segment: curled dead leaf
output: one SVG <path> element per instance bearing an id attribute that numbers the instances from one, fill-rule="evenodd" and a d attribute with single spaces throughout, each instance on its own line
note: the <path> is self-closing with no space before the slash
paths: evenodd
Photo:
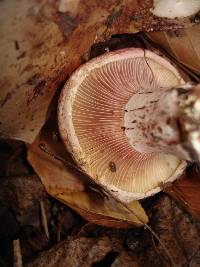
<path id="1" fill-rule="evenodd" d="M 198 74 L 200 74 L 200 43 L 199 39 L 200 33 L 200 25 L 194 25 L 196 26 L 186 29 L 181 29 L 174 31 L 162 31 L 147 33 L 147 34 L 152 40 L 158 44 L 174 57 L 181 63 L 190 68 Z"/>

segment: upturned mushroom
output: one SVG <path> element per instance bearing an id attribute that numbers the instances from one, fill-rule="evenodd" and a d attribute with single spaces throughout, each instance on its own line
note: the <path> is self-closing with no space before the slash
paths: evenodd
<path id="1" fill-rule="evenodd" d="M 189 142 L 186 137 L 183 143 L 180 129 L 185 129 L 184 116 L 180 115 L 180 111 L 185 114 L 188 98 L 191 99 L 190 103 L 194 104 L 194 97 L 185 97 L 191 90 L 191 85 L 186 85 L 176 68 L 168 61 L 162 57 L 150 51 L 137 48 L 130 48 L 107 53 L 94 59 L 79 67 L 71 76 L 64 87 L 59 100 L 58 117 L 59 129 L 64 143 L 73 156 L 79 167 L 95 181 L 105 187 L 122 201 L 126 202 L 147 197 L 160 191 L 166 183 L 172 182 L 182 174 L 187 164 L 186 160 L 190 159 L 190 154 L 186 148 Z"/>

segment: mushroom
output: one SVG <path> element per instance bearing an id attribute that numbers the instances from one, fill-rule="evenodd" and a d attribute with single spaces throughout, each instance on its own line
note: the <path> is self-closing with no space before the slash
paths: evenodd
<path id="1" fill-rule="evenodd" d="M 122 201 L 126 202 L 147 197 L 160 191 L 166 183 L 173 182 L 182 174 L 187 164 L 185 160 L 190 156 L 180 144 L 180 137 L 179 126 L 176 122 L 177 104 L 180 98 L 178 88 L 183 87 L 185 83 L 174 66 L 164 58 L 150 51 L 137 48 L 128 48 L 112 52 L 109 52 L 99 57 L 93 59 L 78 68 L 71 76 L 65 85 L 60 97 L 58 109 L 58 121 L 60 133 L 64 143 L 73 156 L 79 167 L 95 181 L 105 187 Z"/>
<path id="2" fill-rule="evenodd" d="M 151 11 L 155 16 L 160 17 L 165 17 L 171 19 L 175 18 L 188 17 L 196 14 L 196 13 L 200 11 L 200 1 L 198 0 L 154 0 L 154 4 L 152 9 L 151 10 Z"/>

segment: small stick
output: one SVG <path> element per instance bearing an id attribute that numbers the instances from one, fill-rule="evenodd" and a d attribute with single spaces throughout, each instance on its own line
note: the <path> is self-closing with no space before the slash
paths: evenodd
<path id="1" fill-rule="evenodd" d="M 18 238 L 17 240 L 13 240 L 13 267 L 23 267 L 22 257 L 20 244 L 20 240 Z"/>
<path id="2" fill-rule="evenodd" d="M 61 214 L 60 219 L 58 224 L 57 231 L 57 243 L 59 243 L 61 239 L 61 235 L 62 225 L 64 221 L 64 217 L 62 213 Z"/>
<path id="3" fill-rule="evenodd" d="M 47 238 L 49 241 L 49 235 L 48 224 L 47 220 L 46 213 L 43 201 L 40 201 L 41 216 L 42 222 L 43 227 Z"/>

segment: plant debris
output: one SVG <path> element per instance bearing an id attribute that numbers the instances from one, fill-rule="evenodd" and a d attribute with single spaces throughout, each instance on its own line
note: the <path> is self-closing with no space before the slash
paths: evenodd
<path id="1" fill-rule="evenodd" d="M 121 1 L 115 0 L 107 2 L 106 0 L 71 1 L 67 0 L 53 1 L 46 0 L 42 1 L 29 1 L 24 0 L 13 3 L 9 1 L 0 1 L 0 7 L 3 11 L 1 15 L 1 37 L 0 46 L 1 54 L 0 65 L 2 71 L 0 81 L 1 86 L 0 101 L 0 111 L 1 115 L 0 124 L 0 136 L 4 138 L 10 138 L 24 141 L 29 143 L 33 142 L 48 117 L 52 99 L 55 94 L 73 71 L 82 63 L 92 45 L 101 41 L 107 41 L 112 34 L 135 33 L 141 30 L 164 30 L 184 28 L 195 24 L 197 20 L 188 18 L 177 20 L 161 19 L 153 15 L 150 11 L 152 4 L 152 0 L 138 1 L 133 1 L 127 0 Z"/>
<path id="2" fill-rule="evenodd" d="M 2 266 L 12 266 L 13 258 L 13 240 L 19 240 L 21 249 L 21 255 L 17 252 L 17 258 L 20 263 L 20 256 L 24 266 L 77 266 L 81 264 L 85 266 L 135 266 L 139 267 L 148 266 L 172 266 L 171 262 L 159 242 L 145 227 L 122 229 L 110 228 L 107 220 L 107 227 L 100 226 L 87 222 L 66 206 L 58 202 L 47 195 L 43 186 L 35 174 L 16 177 L 0 178 L 0 183 L 1 195 L 0 202 L 4 207 L 4 212 L 1 216 L 6 227 L 0 234 L 0 238 L 2 245 L 7 244 L 0 254 L 0 262 L 2 262 Z M 143 206 L 147 212 L 150 219 L 149 225 L 169 251 L 170 256 L 177 266 L 186 266 L 190 264 L 193 266 L 198 266 L 200 255 L 199 256 L 200 236 L 200 224 L 176 202 L 162 193 L 151 199 L 147 199 L 143 202 Z M 49 230 L 49 241 L 47 238 L 44 228 L 44 223 L 41 216 L 41 200 L 45 209 L 46 218 L 45 220 Z M 117 226 L 116 222 L 112 226 Z M 191 171 L 188 175 L 192 176 Z"/>

